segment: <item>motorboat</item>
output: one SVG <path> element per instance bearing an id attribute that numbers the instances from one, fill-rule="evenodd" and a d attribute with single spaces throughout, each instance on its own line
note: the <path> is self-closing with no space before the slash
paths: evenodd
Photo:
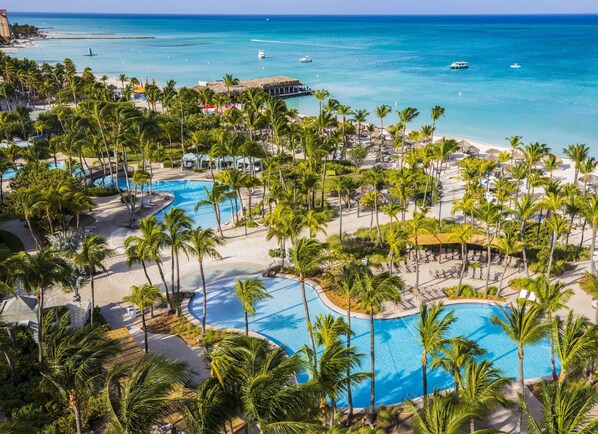
<path id="1" fill-rule="evenodd" d="M 258 53 L 258 58 L 260 59 L 264 59 L 266 56 L 264 51 L 260 50 Z"/>
<path id="2" fill-rule="evenodd" d="M 467 62 L 461 61 L 455 61 L 457 62 L 453 62 L 450 66 L 451 69 L 467 69 L 469 66 Z"/>
<path id="3" fill-rule="evenodd" d="M 307 56 L 305 56 L 298 60 L 302 63 L 311 63 L 312 61 L 311 57 Z"/>
<path id="4" fill-rule="evenodd" d="M 517 64 L 519 63 L 515 63 L 510 66 L 513 69 L 517 69 L 521 68 L 521 65 Z"/>

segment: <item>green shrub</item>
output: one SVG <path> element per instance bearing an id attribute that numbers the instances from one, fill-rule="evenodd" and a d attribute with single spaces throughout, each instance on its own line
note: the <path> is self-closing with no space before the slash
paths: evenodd
<path id="1" fill-rule="evenodd" d="M 275 248 L 277 249 L 269 249 L 268 253 L 269 257 L 274 258 L 281 258 L 282 256 L 282 250 L 279 248 Z"/>
<path id="2" fill-rule="evenodd" d="M 170 160 L 165 160 L 164 162 L 163 160 L 162 167 L 165 168 L 172 168 L 172 164 Z"/>
<path id="3" fill-rule="evenodd" d="M 107 187 L 99 185 L 88 187 L 87 188 L 87 193 L 92 197 L 106 197 L 113 196 L 117 194 L 118 194 L 118 189 L 117 189 L 113 187 Z"/>

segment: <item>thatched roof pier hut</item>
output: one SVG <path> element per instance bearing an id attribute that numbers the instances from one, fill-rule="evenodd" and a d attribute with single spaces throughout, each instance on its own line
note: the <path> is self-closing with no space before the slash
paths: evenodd
<path id="1" fill-rule="evenodd" d="M 242 94 L 249 89 L 254 88 L 261 89 L 269 95 L 278 98 L 287 98 L 296 96 L 309 95 L 314 91 L 297 79 L 285 76 L 274 76 L 265 78 L 247 79 L 239 80 L 237 84 L 227 88 L 222 80 L 213 82 L 201 82 L 195 89 L 203 89 L 208 88 L 217 94 L 229 94 L 234 97 Z"/>

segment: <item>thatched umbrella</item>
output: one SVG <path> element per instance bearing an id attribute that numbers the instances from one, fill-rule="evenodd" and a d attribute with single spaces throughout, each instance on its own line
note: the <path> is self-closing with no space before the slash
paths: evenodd
<path id="1" fill-rule="evenodd" d="M 589 174 L 581 177 L 577 180 L 583 185 L 585 183 L 590 186 L 597 186 L 598 184 L 598 176 L 597 176 L 593 174 Z"/>
<path id="2" fill-rule="evenodd" d="M 472 155 L 476 155 L 480 153 L 480 149 L 472 145 L 471 144 L 468 148 L 463 151 L 465 154 Z"/>
<path id="3" fill-rule="evenodd" d="M 462 151 L 464 152 L 473 145 L 470 144 L 470 143 L 464 140 L 462 140 L 457 143 L 457 148 Z"/>
<path id="4" fill-rule="evenodd" d="M 486 151 L 485 152 L 486 155 L 498 155 L 501 151 L 495 148 L 491 148 Z"/>
<path id="5" fill-rule="evenodd" d="M 493 161 L 498 162 L 499 160 L 498 155 L 496 154 L 486 154 L 484 157 L 485 160 Z"/>
<path id="6" fill-rule="evenodd" d="M 513 155 L 514 160 L 523 160 L 524 158 L 524 156 L 520 151 L 516 150 Z"/>

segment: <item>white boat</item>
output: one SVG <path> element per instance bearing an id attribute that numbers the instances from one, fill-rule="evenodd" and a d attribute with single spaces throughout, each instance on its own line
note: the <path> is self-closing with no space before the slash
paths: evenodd
<path id="1" fill-rule="evenodd" d="M 260 50 L 258 53 L 258 58 L 260 59 L 264 59 L 266 56 L 264 51 Z"/>
<path id="2" fill-rule="evenodd" d="M 455 61 L 457 62 L 453 62 L 450 66 L 451 69 L 467 69 L 469 66 L 467 62 L 461 61 Z"/>
<path id="3" fill-rule="evenodd" d="M 302 63 L 311 63 L 312 61 L 311 57 L 307 56 L 305 56 L 298 60 Z"/>
<path id="4" fill-rule="evenodd" d="M 517 64 L 519 63 L 515 63 L 510 66 L 513 69 L 517 69 L 521 68 L 521 65 Z"/>

